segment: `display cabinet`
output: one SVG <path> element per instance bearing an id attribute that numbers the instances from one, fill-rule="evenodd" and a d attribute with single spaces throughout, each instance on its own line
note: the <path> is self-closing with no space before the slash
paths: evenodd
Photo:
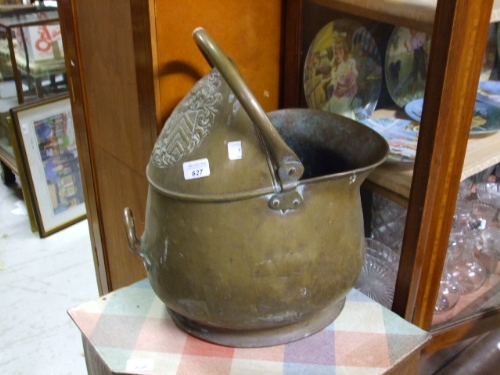
<path id="1" fill-rule="evenodd" d="M 65 91 L 65 63 L 57 9 L 42 7 L 28 7 L 3 15 L 0 19 L 0 62 L 3 86 L 1 88 L 0 95 L 11 96 L 17 96 L 19 104 L 39 99 L 55 92 Z"/>
<path id="2" fill-rule="evenodd" d="M 427 351 L 434 351 L 466 338 L 500 327 L 500 291 L 497 278 L 490 280 L 487 286 L 476 293 L 447 320 L 435 319 L 434 310 L 445 259 L 460 182 L 466 178 L 500 162 L 500 134 L 469 138 L 470 127 L 490 22 L 500 21 L 500 2 L 494 1 L 470 2 L 466 0 L 410 0 L 369 2 L 360 0 L 297 0 L 288 2 L 285 14 L 285 42 L 284 107 L 306 106 L 302 79 L 304 60 L 310 44 L 316 34 L 326 23 L 338 18 L 352 18 L 371 30 L 399 26 L 432 33 L 432 39 L 418 143 L 415 162 L 410 169 L 384 165 L 374 171 L 365 185 L 371 191 L 375 191 L 408 208 L 392 309 L 407 320 L 431 332 L 433 337 Z M 373 116 L 404 116 L 394 103 L 381 97 Z M 383 44 L 383 38 L 377 40 Z"/>
<path id="3" fill-rule="evenodd" d="M 473 314 L 439 327 L 432 324 L 434 306 L 460 180 L 464 171 L 463 164 L 471 161 L 478 169 L 483 164 L 467 153 L 469 128 L 482 57 L 476 52 L 484 49 L 488 24 L 496 13 L 491 13 L 492 1 L 389 1 L 331 0 L 320 3 L 302 0 L 282 1 L 287 10 L 282 14 L 276 2 L 255 1 L 241 2 L 241 8 L 228 8 L 225 2 L 218 0 L 216 11 L 207 12 L 201 1 L 181 8 L 167 2 L 135 1 L 109 4 L 96 0 L 85 1 L 61 0 L 59 6 L 66 36 L 65 43 L 76 128 L 82 157 L 92 239 L 101 291 L 110 291 L 145 277 L 140 259 L 128 252 L 121 217 L 124 201 L 130 202 L 138 217 L 144 217 L 147 186 L 144 171 L 157 134 L 173 106 L 202 74 L 204 62 L 190 39 L 191 33 L 201 16 L 224 40 L 221 44 L 229 51 L 237 51 L 233 57 L 235 61 L 245 62 L 244 76 L 260 96 L 258 100 L 273 110 L 278 76 L 282 78 L 281 97 L 286 107 L 303 106 L 300 80 L 305 54 L 312 37 L 332 15 L 346 15 L 370 22 L 416 27 L 435 32 L 426 93 L 427 97 L 415 166 L 412 171 L 381 171 L 379 182 L 373 174 L 371 187 L 409 207 L 393 311 L 433 333 L 432 350 L 499 326 L 500 316 L 496 307 Z M 397 180 L 398 189 L 382 185 L 396 175 L 407 176 L 406 185 Z M 486 164 L 495 162 L 481 143 L 476 148 L 478 153 L 487 153 Z M 130 186 L 123 191 L 126 197 L 114 195 L 117 186 Z M 241 16 L 244 7 L 246 22 L 227 22 Z M 129 144 L 134 144 L 138 151 L 131 154 Z M 254 38 L 243 47 L 240 40 Z M 284 39 L 279 40 L 280 27 L 284 32 Z M 139 232 L 145 223 L 137 221 Z M 284 61 L 284 69 L 278 69 L 280 61 Z M 282 46 L 284 54 L 283 58 L 278 54 Z M 99 49 L 99 59 L 92 53 Z"/>
<path id="4" fill-rule="evenodd" d="M 37 6 L 17 6 L 4 8 L 0 11 L 0 159 L 1 175 L 3 183 L 8 184 L 15 181 L 15 174 L 19 176 L 27 206 L 31 227 L 34 232 L 37 228 L 34 218 L 30 192 L 27 188 L 26 180 L 20 160 L 20 156 L 10 115 L 10 109 L 24 103 L 31 102 L 67 90 L 64 58 L 57 9 L 53 7 Z"/>

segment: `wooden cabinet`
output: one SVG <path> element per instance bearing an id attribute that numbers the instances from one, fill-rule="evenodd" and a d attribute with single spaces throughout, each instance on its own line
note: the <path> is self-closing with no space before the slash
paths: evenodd
<path id="1" fill-rule="evenodd" d="M 301 101 L 301 69 L 306 49 L 305 36 L 318 30 L 320 23 L 310 24 L 307 17 L 326 17 L 326 10 L 371 21 L 418 28 L 434 32 L 417 155 L 414 169 L 399 192 L 387 184 L 393 174 L 377 170 L 371 178 L 371 186 L 408 206 L 408 212 L 393 310 L 409 321 L 433 333 L 430 351 L 500 326 L 500 309 L 494 307 L 437 329 L 432 326 L 432 317 L 460 181 L 468 164 L 480 168 L 468 147 L 487 154 L 490 163 L 498 162 L 490 151 L 498 146 L 470 145 L 468 137 L 478 81 L 489 22 L 497 17 L 498 10 L 491 11 L 493 1 L 444 0 L 394 1 L 329 0 L 268 2 L 264 0 L 229 3 L 222 0 L 207 3 L 199 0 L 183 1 L 182 6 L 170 1 L 136 0 L 117 2 L 58 0 L 59 16 L 62 29 L 74 119 L 86 193 L 87 209 L 100 291 L 106 293 L 145 277 L 140 258 L 128 250 L 123 221 L 123 207 L 130 206 L 134 212 L 138 234 L 143 230 L 148 185 L 145 170 L 155 140 L 166 119 L 177 103 L 210 68 L 191 39 L 193 28 L 204 26 L 235 61 L 252 90 L 265 110 L 304 105 Z"/>
<path id="2" fill-rule="evenodd" d="M 305 55 L 312 36 L 333 17 L 351 17 L 365 24 L 377 22 L 418 29 L 432 33 L 431 50 L 416 159 L 413 170 L 403 172 L 384 167 L 378 168 L 369 178 L 368 186 L 408 207 L 407 216 L 393 306 L 393 310 L 411 322 L 433 333 L 433 340 L 426 350 L 433 351 L 458 341 L 500 326 L 500 304 L 489 301 L 490 306 L 478 304 L 478 308 L 465 317 L 453 320 L 445 324 L 433 325 L 433 314 L 448 243 L 460 180 L 499 162 L 499 135 L 469 141 L 470 126 L 490 21 L 498 21 L 499 8 L 496 3 L 492 11 L 493 1 L 472 2 L 465 0 L 362 1 L 354 0 L 297 0 L 288 2 L 286 16 L 285 87 L 285 107 L 304 106 L 301 75 Z"/>
<path id="3" fill-rule="evenodd" d="M 156 138 L 165 121 L 177 103 L 210 68 L 190 36 L 196 27 L 203 26 L 216 38 L 223 49 L 234 59 L 255 95 L 266 110 L 276 109 L 279 104 L 281 48 L 281 2 L 260 0 L 235 2 L 188 0 L 181 3 L 169 1 L 135 0 L 115 2 L 59 0 L 58 6 L 65 50 L 68 78 L 71 89 L 72 107 L 86 195 L 87 210 L 99 284 L 101 293 L 109 292 L 145 277 L 145 271 L 139 257 L 128 249 L 123 218 L 123 209 L 128 206 L 133 210 L 138 234 L 143 232 L 148 184 L 145 171 Z"/>

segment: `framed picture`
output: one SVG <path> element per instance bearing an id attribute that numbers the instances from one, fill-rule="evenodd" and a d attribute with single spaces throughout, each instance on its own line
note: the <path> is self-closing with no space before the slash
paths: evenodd
<path id="1" fill-rule="evenodd" d="M 45 237 L 58 231 L 85 218 L 86 214 L 83 187 L 79 163 L 69 95 L 67 93 L 30 103 L 21 105 L 10 110 L 16 133 L 22 160 L 33 202 L 40 237 Z"/>

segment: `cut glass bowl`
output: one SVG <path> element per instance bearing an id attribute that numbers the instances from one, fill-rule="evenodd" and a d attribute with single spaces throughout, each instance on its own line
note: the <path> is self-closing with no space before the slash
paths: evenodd
<path id="1" fill-rule="evenodd" d="M 366 238 L 366 251 L 364 263 L 359 277 L 355 286 L 359 291 L 371 298 L 385 307 L 391 309 L 393 300 L 395 285 L 399 263 L 399 256 L 392 250 L 380 242 L 370 238 Z"/>

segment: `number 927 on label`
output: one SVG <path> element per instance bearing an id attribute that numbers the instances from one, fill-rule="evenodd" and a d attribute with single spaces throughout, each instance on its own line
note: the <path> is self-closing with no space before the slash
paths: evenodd
<path id="1" fill-rule="evenodd" d="M 185 180 L 189 180 L 194 179 L 210 176 L 210 171 L 209 162 L 207 158 L 187 162 L 183 163 L 183 167 L 184 175 Z"/>

